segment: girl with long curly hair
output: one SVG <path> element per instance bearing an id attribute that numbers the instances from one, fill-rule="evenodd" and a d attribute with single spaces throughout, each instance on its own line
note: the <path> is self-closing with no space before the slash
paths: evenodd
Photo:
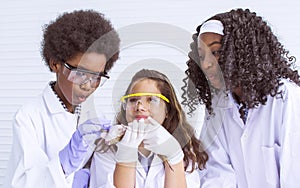
<path id="1" fill-rule="evenodd" d="M 197 169 L 204 169 L 208 157 L 202 146 L 201 142 L 195 137 L 193 128 L 187 121 L 185 114 L 176 96 L 175 90 L 167 77 L 163 74 L 154 70 L 142 69 L 134 75 L 124 95 L 121 99 L 122 102 L 121 109 L 116 118 L 116 125 L 111 128 L 105 139 L 99 140 L 97 152 L 94 153 L 93 159 L 91 165 L 91 187 L 113 186 L 120 187 L 187 187 L 199 187 L 200 181 Z M 111 132 L 115 135 L 123 135 L 120 141 L 115 144 L 110 145 L 108 150 L 106 143 L 111 140 L 115 136 L 109 136 Z M 117 130 L 121 131 L 116 134 Z"/>
<path id="2" fill-rule="evenodd" d="M 189 114 L 193 114 L 198 104 L 204 104 L 206 108 L 204 124 L 202 128 L 201 137 L 209 157 L 206 167 L 206 171 L 201 180 L 203 187 L 239 187 L 243 188 L 252 187 L 299 187 L 300 152 L 299 148 L 300 140 L 300 125 L 300 114 L 299 110 L 300 102 L 300 82 L 298 72 L 294 68 L 295 60 L 277 39 L 267 22 L 255 13 L 247 9 L 233 9 L 233 10 L 215 15 L 196 28 L 198 32 L 193 35 L 192 50 L 189 54 L 188 67 L 186 71 L 187 76 L 184 80 L 183 104 L 189 108 Z"/>

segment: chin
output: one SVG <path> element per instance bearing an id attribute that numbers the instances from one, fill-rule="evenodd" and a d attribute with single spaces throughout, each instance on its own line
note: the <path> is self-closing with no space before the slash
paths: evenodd
<path id="1" fill-rule="evenodd" d="M 77 100 L 73 100 L 70 104 L 75 105 L 73 106 L 80 105 L 81 103 L 83 103 Z"/>

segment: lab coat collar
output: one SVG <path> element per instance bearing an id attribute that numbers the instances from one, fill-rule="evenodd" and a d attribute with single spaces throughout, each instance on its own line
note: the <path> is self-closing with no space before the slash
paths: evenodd
<path id="1" fill-rule="evenodd" d="M 66 112 L 66 111 L 61 104 L 56 95 L 49 84 L 47 84 L 47 85 L 43 92 L 43 98 L 46 105 L 50 113 L 52 114 Z"/>

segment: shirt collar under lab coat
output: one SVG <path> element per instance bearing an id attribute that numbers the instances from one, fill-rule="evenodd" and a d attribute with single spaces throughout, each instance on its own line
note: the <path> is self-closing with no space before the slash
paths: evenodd
<path id="1" fill-rule="evenodd" d="M 217 108 L 225 109 L 232 108 L 234 106 L 232 94 L 228 91 L 224 91 L 214 94 L 213 98 L 212 99 L 212 107 L 214 110 L 215 106 Z"/>
<path id="2" fill-rule="evenodd" d="M 154 157 L 151 163 L 148 173 L 146 173 L 141 163 L 138 161 L 136 168 L 138 173 L 143 177 L 146 179 L 147 175 L 149 179 L 153 179 L 153 177 L 157 175 L 160 171 L 164 170 L 164 168 L 163 161 L 156 155 L 154 155 Z"/>

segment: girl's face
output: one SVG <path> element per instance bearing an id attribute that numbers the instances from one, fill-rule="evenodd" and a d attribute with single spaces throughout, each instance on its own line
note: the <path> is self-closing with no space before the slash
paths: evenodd
<path id="1" fill-rule="evenodd" d="M 224 86 L 224 80 L 218 62 L 220 55 L 221 42 L 222 36 L 218 34 L 212 33 L 202 33 L 198 38 L 198 50 L 200 62 L 200 67 L 204 73 L 208 81 L 214 88 L 219 89 L 223 88 Z"/>
<path id="2" fill-rule="evenodd" d="M 126 118 L 127 122 L 131 122 L 136 119 L 137 120 L 143 118 L 145 119 L 150 116 L 151 117 L 161 124 L 164 122 L 167 113 L 166 104 L 161 98 L 155 96 L 147 95 L 146 96 L 132 97 L 127 99 L 128 102 L 125 104 Z M 157 82 L 151 79 L 145 79 L 139 80 L 133 84 L 131 89 L 128 94 L 141 93 L 150 93 L 161 94 L 160 90 L 157 87 Z"/>

